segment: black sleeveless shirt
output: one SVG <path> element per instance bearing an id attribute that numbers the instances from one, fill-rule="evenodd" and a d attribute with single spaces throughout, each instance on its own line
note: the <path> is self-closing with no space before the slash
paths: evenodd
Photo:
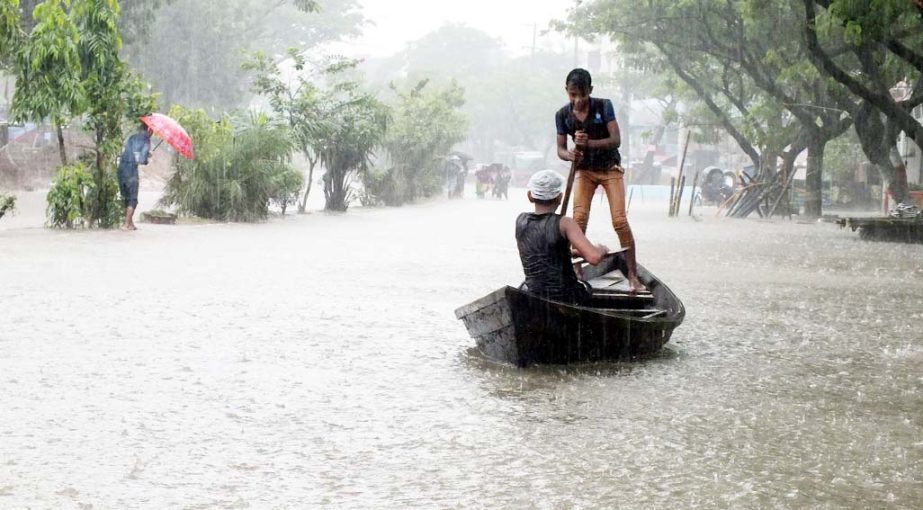
<path id="1" fill-rule="evenodd" d="M 569 302 L 580 302 L 587 292 L 574 273 L 569 242 L 560 232 L 561 215 L 553 213 L 540 214 L 530 213 L 523 213 L 518 216 L 516 223 L 516 238 L 521 261 L 525 275 L 525 282 L 529 292 L 551 299 Z"/>
<path id="2" fill-rule="evenodd" d="M 556 113 L 556 124 L 557 134 L 574 136 L 577 130 L 584 130 L 590 140 L 604 139 L 609 137 L 608 122 L 615 120 L 614 107 L 609 99 L 591 97 L 588 114 L 583 122 L 577 120 L 571 104 L 567 104 Z M 584 156 L 578 165 L 578 170 L 610 170 L 613 166 L 621 164 L 621 157 L 618 148 L 609 149 L 588 149 L 584 152 Z"/>

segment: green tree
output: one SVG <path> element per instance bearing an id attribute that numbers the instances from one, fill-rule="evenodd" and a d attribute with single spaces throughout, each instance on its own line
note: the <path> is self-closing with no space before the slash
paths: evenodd
<path id="1" fill-rule="evenodd" d="M 159 10 L 146 39 L 138 39 L 125 49 L 130 62 L 160 92 L 165 106 L 176 104 L 205 108 L 214 114 L 243 105 L 249 97 L 250 85 L 247 72 L 241 68 L 247 55 L 260 51 L 272 55 L 283 52 L 289 47 L 296 46 L 303 52 L 321 43 L 357 34 L 362 18 L 356 0 L 324 0 L 317 2 L 281 0 L 173 0 Z"/>
<path id="2" fill-rule="evenodd" d="M 85 96 L 86 112 L 85 128 L 92 134 L 94 145 L 94 180 L 96 184 L 91 197 L 91 223 L 103 227 L 116 226 L 111 221 L 111 210 L 118 207 L 116 197 L 117 188 L 111 185 L 114 180 L 114 169 L 112 164 L 121 147 L 124 120 L 136 121 L 139 116 L 151 113 L 154 108 L 154 100 L 138 77 L 133 74 L 119 56 L 121 38 L 118 26 L 119 6 L 117 0 L 73 0 L 71 15 L 80 35 L 78 49 L 81 66 L 81 80 Z"/>
<path id="3" fill-rule="evenodd" d="M 368 171 L 374 151 L 384 142 L 391 116 L 390 109 L 371 94 L 361 89 L 357 82 L 348 82 L 335 85 L 334 96 L 339 105 L 331 110 L 331 126 L 320 146 L 320 159 L 326 170 L 324 178 L 325 209 L 331 211 L 346 211 L 353 197 L 352 183 L 358 173 Z"/>
<path id="4" fill-rule="evenodd" d="M 646 53 L 649 46 L 656 49 L 655 57 L 662 61 L 698 95 L 766 177 L 775 175 L 777 159 L 781 154 L 787 173 L 799 152 L 808 149 L 808 188 L 810 197 L 806 204 L 806 213 L 813 216 L 820 215 L 824 147 L 828 141 L 842 134 L 853 122 L 847 113 L 852 105 L 844 91 L 814 70 L 800 41 L 799 20 L 793 13 L 789 0 L 762 1 L 748 0 L 729 1 L 695 0 L 680 2 L 665 0 L 640 3 L 623 0 L 598 0 L 577 10 L 573 18 L 578 26 L 618 37 L 628 51 Z"/>
<path id="5" fill-rule="evenodd" d="M 394 196 L 383 196 L 383 200 L 391 206 L 434 195 L 440 191 L 443 183 L 442 162 L 454 145 L 464 140 L 467 132 L 466 118 L 460 109 L 464 104 L 464 90 L 454 82 L 444 88 L 427 90 L 428 80 L 421 80 L 409 92 L 403 93 L 394 88 L 398 98 L 394 111 L 394 119 L 384 143 L 392 165 L 388 172 L 392 174 Z"/>
<path id="6" fill-rule="evenodd" d="M 12 103 L 12 118 L 20 122 L 29 120 L 38 122 L 51 121 L 57 134 L 61 165 L 68 165 L 64 141 L 63 128 L 70 118 L 82 114 L 84 106 L 84 91 L 81 79 L 81 62 L 78 44 L 80 37 L 76 26 L 65 9 L 70 4 L 70 0 L 48 0 L 35 7 L 33 18 L 35 23 L 30 35 L 18 53 L 16 60 L 16 80 L 17 84 Z"/>
<path id="7" fill-rule="evenodd" d="M 918 4 L 907 0 L 801 0 L 800 5 L 803 16 L 801 24 L 806 48 L 813 64 L 817 69 L 843 86 L 860 101 L 853 113 L 856 123 L 856 130 L 866 156 L 879 169 L 895 202 L 906 202 L 908 193 L 906 170 L 900 154 L 896 148 L 896 141 L 902 131 L 923 150 L 923 124 L 912 116 L 912 109 L 923 103 L 923 25 Z M 906 95 L 896 98 L 891 91 L 903 83 Z"/>
<path id="8" fill-rule="evenodd" d="M 289 49 L 288 54 L 297 76 L 294 80 L 284 79 L 277 63 L 262 52 L 256 52 L 244 65 L 244 69 L 254 74 L 252 90 L 268 99 L 271 108 L 276 116 L 284 120 L 291 130 L 296 146 L 308 163 L 308 173 L 305 179 L 306 184 L 302 198 L 298 205 L 299 214 L 305 212 L 308 198 L 312 188 L 314 172 L 320 161 L 320 152 L 332 129 L 331 120 L 332 111 L 335 106 L 332 102 L 330 95 L 321 90 L 312 80 L 323 77 L 327 73 L 336 73 L 340 65 L 326 66 L 309 65 L 302 53 L 295 49 Z M 310 66 L 314 73 L 306 72 Z"/>
<path id="9" fill-rule="evenodd" d="M 0 0 L 0 70 L 5 62 L 14 54 L 11 50 L 15 48 L 21 35 L 19 9 L 19 0 Z"/>

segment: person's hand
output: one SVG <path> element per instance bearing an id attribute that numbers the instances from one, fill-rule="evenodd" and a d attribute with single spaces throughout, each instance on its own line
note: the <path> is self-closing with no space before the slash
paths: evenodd
<path id="1" fill-rule="evenodd" d="M 599 250 L 600 256 L 604 257 L 609 254 L 610 249 L 606 246 L 602 244 L 597 244 L 596 247 Z"/>
<path id="2" fill-rule="evenodd" d="M 576 131 L 574 138 L 575 144 L 582 147 L 586 146 L 588 142 L 588 136 L 585 131 L 579 130 L 581 131 Z"/>
<path id="3" fill-rule="evenodd" d="M 582 159 L 583 155 L 583 152 L 574 148 L 576 149 L 568 151 L 568 160 L 571 161 L 578 162 Z"/>

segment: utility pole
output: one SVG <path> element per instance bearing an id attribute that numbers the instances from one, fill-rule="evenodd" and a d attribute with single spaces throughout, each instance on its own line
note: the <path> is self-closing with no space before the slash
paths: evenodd
<path id="1" fill-rule="evenodd" d="M 579 35 L 575 34 L 574 37 L 574 66 L 575 68 L 579 67 Z M 574 0 L 574 13 L 580 6 L 583 0 Z"/>

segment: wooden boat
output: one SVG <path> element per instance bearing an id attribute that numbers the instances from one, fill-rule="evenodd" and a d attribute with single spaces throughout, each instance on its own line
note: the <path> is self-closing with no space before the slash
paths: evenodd
<path id="1" fill-rule="evenodd" d="M 511 286 L 506 286 L 455 311 L 456 317 L 462 320 L 481 351 L 489 358 L 523 367 L 535 364 L 562 364 L 610 360 L 623 360 L 655 352 L 668 342 L 674 329 L 682 323 L 685 313 L 684 305 L 669 288 L 642 266 L 638 266 L 639 277 L 650 292 L 632 295 L 628 291 L 625 263 L 621 252 L 610 255 L 597 266 L 584 265 L 583 276 L 592 285 L 593 297 L 587 304 L 579 306 L 546 299 Z"/>
<path id="2" fill-rule="evenodd" d="M 838 218 L 837 223 L 841 228 L 850 228 L 854 233 L 858 228 L 860 239 L 871 241 L 899 242 L 910 243 L 923 243 L 923 218 L 861 217 Z"/>

